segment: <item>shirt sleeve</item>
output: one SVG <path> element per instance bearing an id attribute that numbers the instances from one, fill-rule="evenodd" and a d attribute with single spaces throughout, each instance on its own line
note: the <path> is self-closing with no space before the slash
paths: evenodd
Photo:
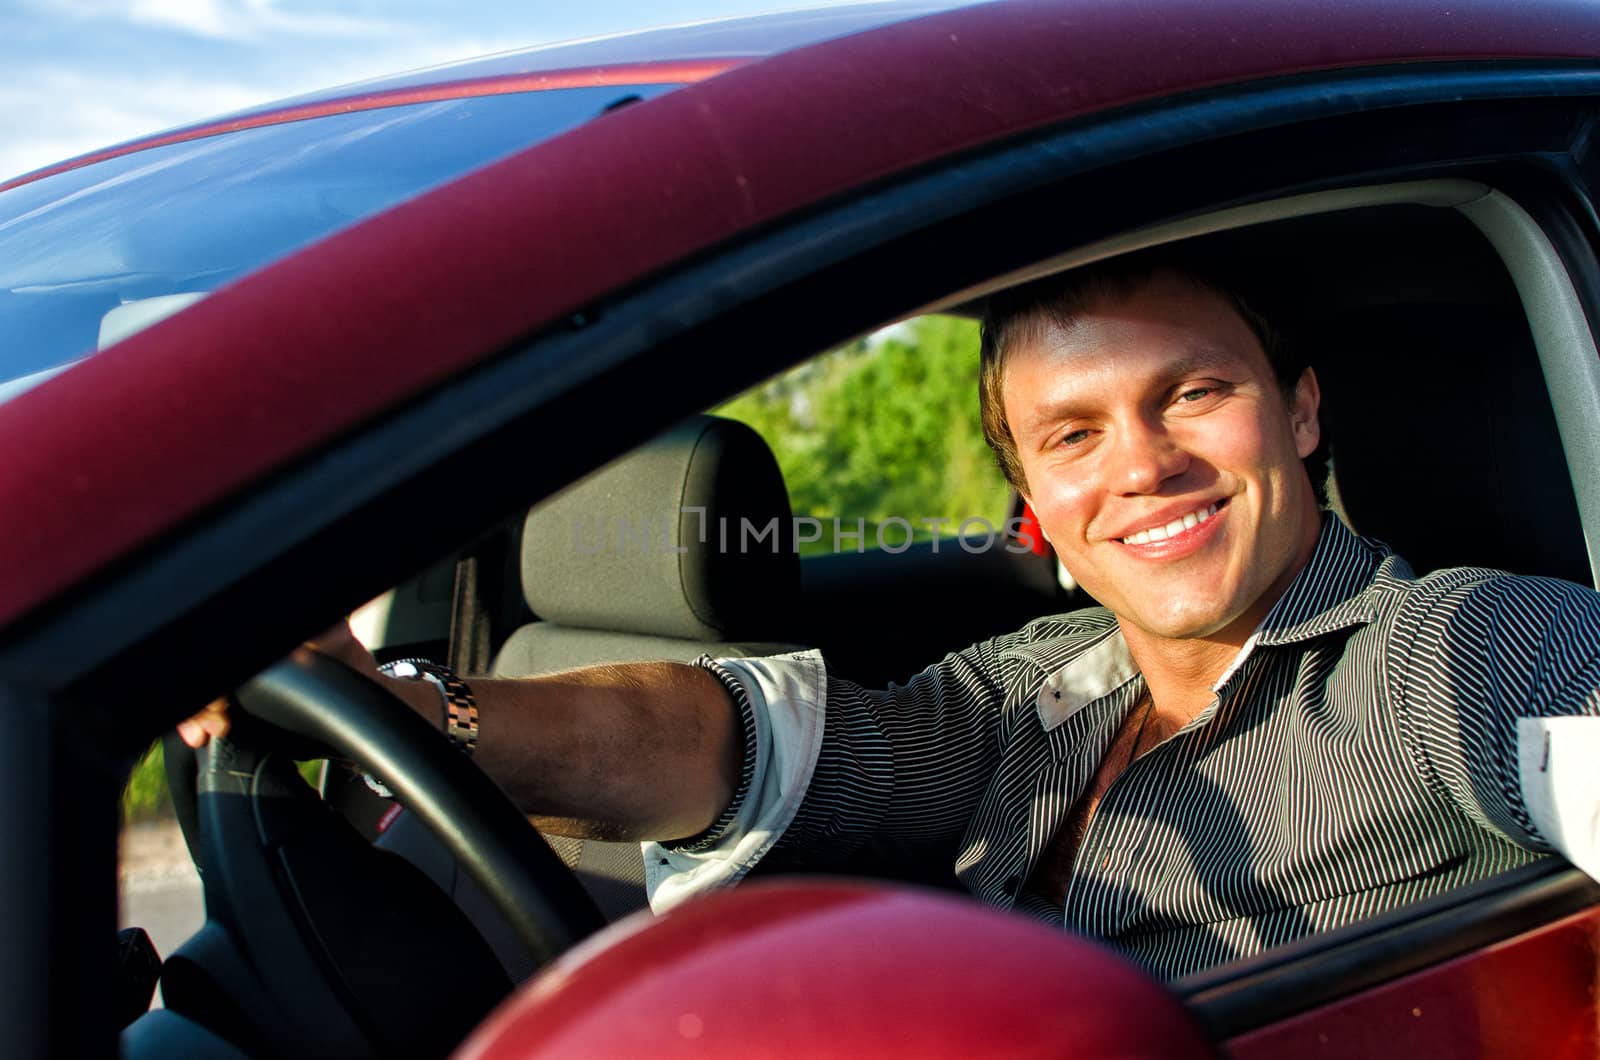
<path id="1" fill-rule="evenodd" d="M 1003 699 L 995 641 L 948 656 L 904 684 L 874 691 L 829 674 L 819 653 L 813 651 L 760 659 L 723 659 L 708 664 L 740 703 L 740 691 L 750 706 L 746 744 L 750 778 L 723 818 L 702 836 L 677 844 L 644 843 L 646 882 L 653 910 L 662 911 L 695 894 L 737 881 L 761 860 L 784 869 L 822 868 L 841 862 L 872 841 L 886 838 L 908 847 L 953 843 L 965 828 L 998 761 L 997 729 Z"/>
<path id="2" fill-rule="evenodd" d="M 748 800 L 760 749 L 760 731 L 751 698 L 744 685 L 728 669 L 706 655 L 702 655 L 691 664 L 707 671 L 718 680 L 735 705 L 739 716 L 742 748 L 740 774 L 727 808 L 705 831 L 695 836 L 662 844 L 676 851 L 693 854 L 714 848 L 732 830 Z"/>
<path id="3" fill-rule="evenodd" d="M 719 678 L 738 706 L 744 726 L 745 750 L 739 787 L 724 814 L 702 835 L 673 844 L 642 843 L 646 888 L 652 909 L 659 913 L 692 896 L 738 881 L 772 848 L 792 820 L 813 773 L 823 739 L 823 721 L 827 682 L 821 654 L 811 651 L 767 658 L 703 660 L 699 663 Z"/>
<path id="4" fill-rule="evenodd" d="M 878 862 L 887 857 L 922 862 L 927 855 L 948 857 L 971 819 L 998 766 L 1005 691 L 995 640 L 947 656 L 905 682 L 874 691 L 838 677 L 828 679 L 824 742 L 812 783 L 788 830 L 769 857 L 774 868 L 810 870 L 836 867 L 865 851 Z"/>
<path id="5" fill-rule="evenodd" d="M 1600 742 L 1600 593 L 1556 579 L 1514 577 L 1495 572 L 1463 570 L 1430 575 L 1398 612 L 1395 631 L 1397 664 L 1388 685 L 1403 731 L 1430 783 L 1478 824 L 1531 848 L 1558 851 L 1592 876 L 1600 877 L 1600 835 L 1596 834 L 1600 789 L 1595 767 Z"/>

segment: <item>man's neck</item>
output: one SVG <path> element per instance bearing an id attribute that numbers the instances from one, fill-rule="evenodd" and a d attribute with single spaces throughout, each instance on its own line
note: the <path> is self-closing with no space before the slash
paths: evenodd
<path id="1" fill-rule="evenodd" d="M 1249 630 L 1240 636 L 1226 632 L 1207 638 L 1188 638 L 1177 640 L 1156 637 L 1123 622 L 1122 632 L 1130 652 L 1144 679 L 1155 709 L 1168 731 L 1176 731 L 1205 709 L 1214 696 L 1213 687 L 1237 657 L 1249 635 Z"/>
<path id="2" fill-rule="evenodd" d="M 1250 609 L 1216 633 L 1200 637 L 1168 638 L 1153 634 L 1119 618 L 1119 625 L 1130 653 L 1145 680 L 1146 687 L 1154 702 L 1154 711 L 1168 732 L 1176 731 L 1205 709 L 1214 697 L 1214 689 L 1268 613 L 1310 561 L 1320 535 L 1321 518 L 1318 514 L 1305 527 L 1300 555 Z"/>

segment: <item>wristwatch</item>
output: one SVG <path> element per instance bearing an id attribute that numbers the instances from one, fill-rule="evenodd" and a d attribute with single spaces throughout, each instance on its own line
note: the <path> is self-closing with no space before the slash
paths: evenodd
<path id="1" fill-rule="evenodd" d="M 470 757 L 475 751 L 479 728 L 475 699 L 468 685 L 461 677 L 448 667 L 423 658 L 405 658 L 383 664 L 378 667 L 379 673 L 396 678 L 428 681 L 438 689 L 441 697 L 442 729 L 453 744 Z"/>

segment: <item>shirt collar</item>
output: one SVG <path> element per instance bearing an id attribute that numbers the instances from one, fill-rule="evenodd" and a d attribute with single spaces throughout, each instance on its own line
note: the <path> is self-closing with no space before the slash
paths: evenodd
<path id="1" fill-rule="evenodd" d="M 1367 590 L 1382 560 L 1390 553 L 1386 546 L 1358 537 L 1333 512 L 1324 512 L 1321 530 L 1313 555 L 1260 625 L 1254 640 L 1263 647 L 1301 642 L 1349 626 L 1371 622 L 1376 618 L 1376 609 Z"/>
<path id="2" fill-rule="evenodd" d="M 1040 720 L 1046 731 L 1056 728 L 1088 705 L 1127 683 L 1139 672 L 1118 626 L 1114 622 L 1098 641 L 1046 677 L 1037 694 L 1036 705 Z"/>
<path id="3" fill-rule="evenodd" d="M 1242 649 L 1215 687 L 1219 692 L 1258 647 L 1298 643 L 1345 627 L 1374 621 L 1377 612 L 1366 590 L 1383 558 L 1390 553 L 1385 546 L 1358 537 L 1335 514 L 1325 511 L 1314 554 Z M 1093 644 L 1047 676 L 1037 693 L 1036 708 L 1046 731 L 1054 729 L 1089 704 L 1118 689 L 1139 673 L 1118 626 L 1113 622 Z"/>

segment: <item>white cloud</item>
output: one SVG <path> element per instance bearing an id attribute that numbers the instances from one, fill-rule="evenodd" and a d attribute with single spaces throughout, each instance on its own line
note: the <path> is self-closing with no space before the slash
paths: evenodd
<path id="1" fill-rule="evenodd" d="M 313 68 L 298 71 L 282 78 L 277 83 L 284 89 L 270 98 L 278 98 L 441 65 L 534 46 L 549 42 L 534 38 L 472 38 L 428 37 L 420 35 L 412 39 L 393 41 L 380 50 L 364 49 L 347 53 L 324 53 Z"/>
<path id="2" fill-rule="evenodd" d="M 169 75 L 156 78 L 77 72 L 67 69 L 20 70 L 0 84 L 0 180 L 77 155 L 198 119 L 210 114 L 237 110 L 274 99 L 271 89 L 240 83 Z"/>
<path id="3" fill-rule="evenodd" d="M 415 0 L 63 0 L 0 0 L 16 12 L 0 14 L 0 70 L 0 180 L 113 144 L 272 101 L 388 75 L 652 21 L 683 21 L 685 15 L 798 5 L 775 0 L 586 0 L 586 12 L 517 0 L 436 6 Z"/>
<path id="4" fill-rule="evenodd" d="M 64 65 L 16 68 L 0 81 L 0 182 L 31 170 L 132 139 L 296 95 L 401 72 L 525 46 L 530 42 L 466 38 L 392 41 L 386 47 L 321 51 L 311 63 L 273 68 L 263 77 L 247 80 L 168 71 L 155 76 L 82 69 Z"/>
<path id="5" fill-rule="evenodd" d="M 276 0 L 54 0 L 50 4 L 34 3 L 35 8 L 55 15 L 80 19 L 105 19 L 217 40 L 254 41 L 273 35 L 366 40 L 397 34 L 403 28 L 389 20 L 330 12 L 297 12 L 284 9 Z"/>

